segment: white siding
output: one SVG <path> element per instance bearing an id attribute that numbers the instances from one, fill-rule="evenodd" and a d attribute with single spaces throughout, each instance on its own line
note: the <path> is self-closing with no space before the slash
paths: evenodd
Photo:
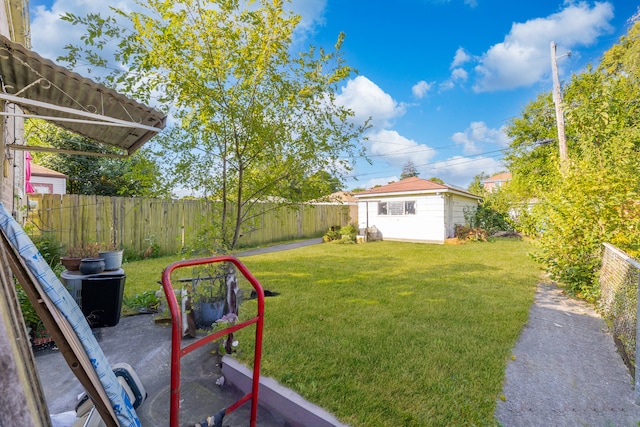
<path id="1" fill-rule="evenodd" d="M 37 193 L 48 194 L 66 194 L 66 179 L 53 177 L 32 175 L 30 181 Z"/>
<path id="2" fill-rule="evenodd" d="M 402 240 L 422 242 L 442 243 L 446 237 L 445 224 L 444 195 L 429 194 L 427 195 L 377 198 L 376 201 L 359 201 L 359 213 L 358 224 L 359 228 L 363 228 L 375 226 L 381 234 L 383 239 L 390 240 Z M 415 215 L 378 215 L 378 200 L 387 202 L 396 201 L 415 201 Z"/>
<path id="3" fill-rule="evenodd" d="M 448 207 L 451 213 L 447 217 L 451 220 L 447 222 L 447 237 L 449 238 L 454 237 L 455 225 L 458 224 L 467 224 L 465 217 L 465 210 L 473 210 L 477 208 L 477 202 L 475 199 L 471 199 L 453 194 L 449 196 L 450 200 Z"/>

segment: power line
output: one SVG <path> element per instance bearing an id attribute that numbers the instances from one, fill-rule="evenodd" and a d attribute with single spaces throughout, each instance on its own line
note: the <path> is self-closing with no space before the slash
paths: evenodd
<path id="1" fill-rule="evenodd" d="M 462 164 L 480 161 L 490 158 L 496 158 L 502 156 L 505 149 L 501 149 L 497 150 L 494 150 L 477 154 L 477 156 L 484 156 L 486 157 L 474 158 L 462 158 L 452 159 L 435 162 L 431 162 L 420 165 L 416 165 L 417 168 L 434 167 L 438 170 L 447 167 L 456 166 Z M 351 175 L 347 175 L 346 178 L 358 179 L 359 177 L 389 174 L 389 170 L 380 171 Z"/>

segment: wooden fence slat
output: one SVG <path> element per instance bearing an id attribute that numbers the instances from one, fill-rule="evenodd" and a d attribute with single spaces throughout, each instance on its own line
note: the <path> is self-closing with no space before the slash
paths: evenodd
<path id="1" fill-rule="evenodd" d="M 192 243 L 199 233 L 218 225 L 214 222 L 219 216 L 221 204 L 198 200 L 169 200 L 78 195 L 32 195 L 31 199 L 39 201 L 37 209 L 29 212 L 29 220 L 36 225 L 35 229 L 41 232 L 52 232 L 64 247 L 75 247 L 90 243 L 97 243 L 105 247 L 113 244 L 142 255 L 154 242 L 162 253 L 177 253 Z M 346 225 L 349 220 L 348 206 L 332 204 L 304 204 L 294 208 L 278 206 L 272 203 L 256 203 L 247 217 L 252 219 L 243 225 L 243 235 L 239 243 L 243 245 L 256 245 L 291 239 L 315 236 L 335 225 Z"/>

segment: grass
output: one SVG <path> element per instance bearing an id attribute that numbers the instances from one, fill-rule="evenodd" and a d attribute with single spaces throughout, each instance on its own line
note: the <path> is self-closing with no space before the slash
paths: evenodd
<path id="1" fill-rule="evenodd" d="M 513 240 L 499 240 L 494 242 L 449 246 L 388 242 L 378 242 L 359 245 L 318 245 L 290 251 L 248 257 L 241 259 L 266 289 L 281 293 L 266 300 L 265 333 L 262 373 L 293 389 L 352 426 L 496 425 L 493 415 L 496 400 L 501 393 L 506 363 L 520 331 L 527 319 L 539 273 L 537 266 L 528 257 L 529 243 Z M 240 345 L 236 356 L 249 364 L 251 360 L 253 328 L 238 335 Z M 145 262 L 125 267 L 129 281 L 137 282 Z M 248 316 L 255 314 L 255 301 L 245 301 L 240 310 Z M 153 283 L 160 278 L 157 270 Z"/>

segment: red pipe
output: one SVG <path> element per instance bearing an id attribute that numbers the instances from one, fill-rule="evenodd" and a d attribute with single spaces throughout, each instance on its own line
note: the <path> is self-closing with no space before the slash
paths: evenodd
<path id="1" fill-rule="evenodd" d="M 264 292 L 260 283 L 238 259 L 232 256 L 225 255 L 213 257 L 192 259 L 174 262 L 164 269 L 162 276 L 162 284 L 172 318 L 172 334 L 170 400 L 170 427 L 179 427 L 180 377 L 180 361 L 181 357 L 223 336 L 256 323 L 256 336 L 252 385 L 252 391 L 226 409 L 224 413 L 229 413 L 236 409 L 250 399 L 252 403 L 251 407 L 250 426 L 255 427 L 257 416 L 259 383 L 264 321 Z M 182 315 L 172 285 L 170 276 L 175 269 L 219 262 L 232 262 L 250 283 L 256 291 L 258 308 L 256 317 L 199 339 L 184 348 L 181 347 L 182 335 Z"/>

